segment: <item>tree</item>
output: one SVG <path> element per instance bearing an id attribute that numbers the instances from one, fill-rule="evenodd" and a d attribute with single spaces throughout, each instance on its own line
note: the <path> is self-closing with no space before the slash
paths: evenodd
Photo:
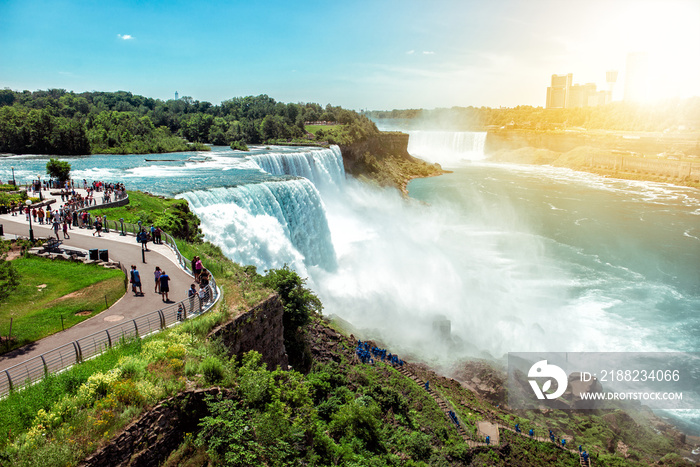
<path id="1" fill-rule="evenodd" d="M 322 309 L 322 304 L 319 298 L 309 289 L 305 286 L 306 280 L 302 278 L 286 265 L 280 269 L 267 271 L 267 275 L 261 278 L 262 284 L 278 292 L 284 308 L 283 321 L 285 346 L 290 362 L 295 369 L 303 371 L 309 369 L 311 364 L 311 355 L 303 328 L 309 321 L 312 313 L 319 313 Z"/>
<path id="2" fill-rule="evenodd" d="M 53 178 L 57 179 L 60 181 L 67 181 L 69 178 L 71 167 L 69 163 L 61 160 L 51 158 L 46 166 L 46 173 L 48 174 Z"/>

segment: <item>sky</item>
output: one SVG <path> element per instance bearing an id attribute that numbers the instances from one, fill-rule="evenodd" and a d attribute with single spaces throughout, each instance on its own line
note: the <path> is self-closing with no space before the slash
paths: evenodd
<path id="1" fill-rule="evenodd" d="M 282 102 L 314 102 L 356 109 L 430 108 L 460 106 L 544 106 L 551 75 L 573 73 L 573 83 L 594 83 L 606 90 L 605 71 L 620 70 L 613 98 L 623 98 L 626 56 L 634 51 L 648 53 L 650 99 L 700 96 L 700 0 L 459 0 L 241 1 L 0 0 L 0 88 L 23 90 L 62 88 L 73 92 L 122 90 L 154 98 L 171 99 L 175 93 L 215 104 L 232 97 L 266 94 Z"/>

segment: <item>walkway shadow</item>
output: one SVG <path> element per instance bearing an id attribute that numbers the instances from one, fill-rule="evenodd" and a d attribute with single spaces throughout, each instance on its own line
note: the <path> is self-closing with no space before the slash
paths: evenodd
<path id="1" fill-rule="evenodd" d="M 5 353 L 0 354 L 0 362 L 6 360 L 10 360 L 15 358 L 24 356 L 32 351 L 37 347 L 38 343 L 36 342 L 32 342 L 17 348 Z M 0 352 L 5 352 L 5 346 L 0 347 Z"/>

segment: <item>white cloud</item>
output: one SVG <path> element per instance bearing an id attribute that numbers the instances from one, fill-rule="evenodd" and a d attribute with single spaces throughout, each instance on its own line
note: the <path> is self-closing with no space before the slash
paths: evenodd
<path id="1" fill-rule="evenodd" d="M 433 51 L 423 51 L 422 53 L 425 55 L 433 55 L 436 53 Z"/>
<path id="2" fill-rule="evenodd" d="M 134 37 L 128 34 L 123 35 L 121 34 L 117 34 L 117 37 L 123 40 L 132 40 L 133 38 Z"/>
<path id="3" fill-rule="evenodd" d="M 407 55 L 411 55 L 415 53 L 415 50 L 410 50 L 406 52 Z"/>

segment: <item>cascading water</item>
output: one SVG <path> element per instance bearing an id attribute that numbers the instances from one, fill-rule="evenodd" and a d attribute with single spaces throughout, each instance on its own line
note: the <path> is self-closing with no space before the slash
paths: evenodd
<path id="1" fill-rule="evenodd" d="M 263 170 L 273 175 L 292 175 L 307 178 L 319 189 L 337 188 L 344 182 L 345 174 L 341 152 L 336 144 L 327 149 L 316 149 L 292 153 L 274 152 L 252 155 L 251 159 Z"/>
<path id="2" fill-rule="evenodd" d="M 409 131 L 408 152 L 412 155 L 432 163 L 439 163 L 444 167 L 456 167 L 462 165 L 467 161 L 485 160 L 484 148 L 487 132 L 460 132 L 438 131 Z"/>
<path id="3" fill-rule="evenodd" d="M 302 178 L 292 180 L 251 184 L 228 188 L 216 188 L 211 190 L 188 192 L 180 195 L 188 201 L 196 214 L 201 218 L 204 232 L 209 240 L 222 246 L 225 254 L 238 262 L 266 268 L 277 268 L 287 264 L 301 271 L 305 271 L 307 266 L 319 266 L 330 271 L 336 267 L 336 259 L 323 204 L 317 190 L 308 180 Z"/>

